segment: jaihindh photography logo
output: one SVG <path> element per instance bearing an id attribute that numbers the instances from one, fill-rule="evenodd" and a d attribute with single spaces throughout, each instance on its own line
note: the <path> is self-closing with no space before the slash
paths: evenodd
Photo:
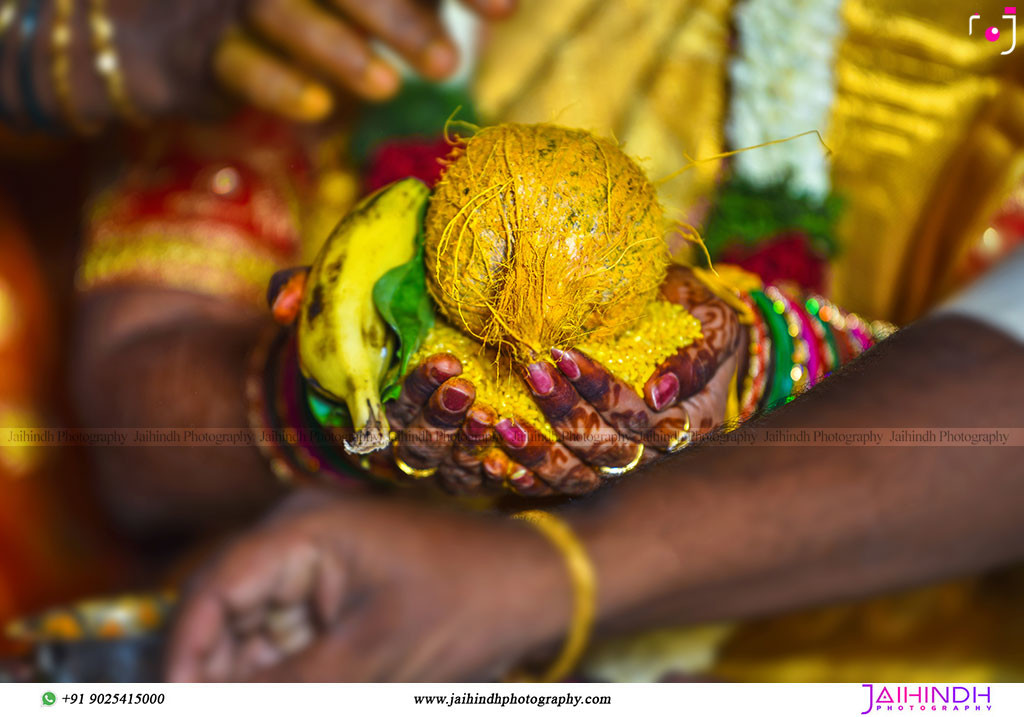
<path id="1" fill-rule="evenodd" d="M 978 712 L 983 713 L 992 711 L 991 686 L 961 685 L 890 685 L 871 683 L 864 683 L 862 695 L 866 700 L 867 707 L 860 714 L 865 715 L 880 712 L 951 712 L 959 714 L 965 712 Z"/>

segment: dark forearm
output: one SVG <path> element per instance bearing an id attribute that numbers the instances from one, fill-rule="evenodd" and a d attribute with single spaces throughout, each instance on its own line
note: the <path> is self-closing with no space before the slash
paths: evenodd
<path id="1" fill-rule="evenodd" d="M 76 398 L 83 423 L 91 427 L 129 428 L 223 429 L 247 427 L 244 387 L 247 355 L 263 326 L 263 321 L 218 305 L 215 301 L 170 291 L 141 290 L 90 296 L 83 310 L 74 379 Z M 100 489 L 116 518 L 127 527 L 146 534 L 225 528 L 258 512 L 280 494 L 280 488 L 255 448 L 206 445 L 154 447 L 98 448 L 94 452 Z"/>
<path id="2" fill-rule="evenodd" d="M 1024 557 L 1024 484 L 1021 480 L 1018 449 L 995 447 L 706 447 L 659 463 L 582 506 L 572 515 L 599 565 L 601 614 L 608 629 L 753 616 L 974 572 Z M 1018 379 L 1024 348 L 998 333 L 965 320 L 946 318 L 926 321 L 905 330 L 845 372 L 760 422 L 761 428 L 886 428 L 1003 427 L 1019 425 L 1024 386 Z"/>
<path id="3" fill-rule="evenodd" d="M 214 2 L 140 2 L 136 0 L 105 0 L 102 7 L 85 2 L 69 3 L 70 11 L 61 12 L 55 0 L 34 0 L 15 4 L 13 18 L 0 43 L 0 107 L 7 111 L 0 119 L 17 127 L 69 131 L 86 127 L 99 127 L 127 118 L 125 104 L 112 97 L 109 79 L 98 70 L 101 56 L 107 68 L 116 57 L 115 81 L 124 83 L 124 95 L 134 112 L 148 118 L 208 108 L 213 91 L 209 62 L 216 41 L 237 14 L 238 0 L 218 0 Z M 97 44 L 96 28 L 105 21 L 113 31 L 113 42 Z M 56 36 L 67 38 L 66 44 L 55 43 Z"/>

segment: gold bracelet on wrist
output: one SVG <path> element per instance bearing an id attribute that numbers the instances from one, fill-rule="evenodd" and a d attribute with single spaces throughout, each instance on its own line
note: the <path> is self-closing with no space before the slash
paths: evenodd
<path id="1" fill-rule="evenodd" d="M 71 61 L 70 54 L 73 37 L 72 23 L 75 5 L 74 0 L 54 0 L 54 21 L 50 40 L 52 79 L 57 103 L 62 116 L 67 124 L 78 133 L 85 135 L 92 135 L 99 131 L 100 127 L 86 122 L 78 115 L 74 102 L 71 79 Z"/>
<path id="2" fill-rule="evenodd" d="M 525 521 L 537 529 L 563 555 L 573 588 L 573 612 L 565 641 L 559 655 L 540 677 L 513 675 L 511 681 L 534 682 L 559 682 L 569 676 L 579 661 L 588 643 L 596 612 L 596 575 L 592 562 L 583 544 L 564 520 L 550 513 L 540 510 L 528 510 L 512 515 L 513 519 Z"/>
<path id="3" fill-rule="evenodd" d="M 117 47 L 115 41 L 115 27 L 107 13 L 106 0 L 90 0 L 89 23 L 91 30 L 96 69 L 105 81 L 109 97 L 114 107 L 123 118 L 130 123 L 140 125 L 145 123 L 143 117 L 128 94 Z"/>

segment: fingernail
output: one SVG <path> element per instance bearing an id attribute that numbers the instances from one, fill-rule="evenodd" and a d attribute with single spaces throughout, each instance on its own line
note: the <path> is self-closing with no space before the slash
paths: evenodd
<path id="1" fill-rule="evenodd" d="M 527 442 L 527 436 L 525 431 L 515 423 L 508 419 L 504 419 L 495 426 L 495 428 L 504 440 L 511 446 L 515 448 L 521 448 L 525 446 Z"/>
<path id="2" fill-rule="evenodd" d="M 674 374 L 669 373 L 664 375 L 657 381 L 652 389 L 652 397 L 654 404 L 655 410 L 661 410 L 670 403 L 674 402 L 678 394 L 679 388 L 679 382 L 677 378 Z"/>
<path id="3" fill-rule="evenodd" d="M 364 71 L 363 80 L 368 90 L 379 96 L 389 96 L 397 90 L 400 80 L 399 76 L 391 66 L 382 61 L 374 59 L 370 61 Z"/>
<path id="4" fill-rule="evenodd" d="M 317 84 L 311 84 L 303 88 L 299 98 L 298 107 L 303 118 L 310 121 L 320 120 L 327 116 L 333 108 L 333 100 L 328 90 Z"/>
<path id="5" fill-rule="evenodd" d="M 463 390 L 455 386 L 447 386 L 442 393 L 441 401 L 444 407 L 449 411 L 455 413 L 463 411 L 469 404 L 471 399 L 470 395 Z"/>
<path id="6" fill-rule="evenodd" d="M 528 382 L 536 393 L 543 396 L 549 394 L 554 388 L 554 383 L 544 366 L 540 363 L 532 363 L 527 366 Z"/>
<path id="7" fill-rule="evenodd" d="M 527 469 L 523 467 L 519 467 L 509 475 L 509 481 L 513 483 L 518 488 L 528 488 L 532 486 L 534 482 Z"/>
<path id="8" fill-rule="evenodd" d="M 567 352 L 554 348 L 551 351 L 553 357 L 559 370 L 571 380 L 576 380 L 580 378 L 581 372 L 577 364 Z"/>
<path id="9" fill-rule="evenodd" d="M 488 432 L 489 426 L 474 417 L 469 417 L 464 424 L 464 430 L 467 436 L 474 440 L 478 440 L 484 438 Z"/>
<path id="10" fill-rule="evenodd" d="M 446 40 L 436 40 L 429 45 L 423 54 L 423 62 L 429 75 L 444 75 L 454 70 L 457 62 L 457 57 L 455 49 Z"/>
<path id="11" fill-rule="evenodd" d="M 444 370 L 438 364 L 432 364 L 428 370 L 429 377 L 438 384 L 442 384 L 443 383 L 455 375 Z"/>
<path id="12" fill-rule="evenodd" d="M 496 480 L 501 480 L 505 471 L 505 461 L 492 455 L 489 455 L 483 459 L 483 466 L 488 475 Z"/>

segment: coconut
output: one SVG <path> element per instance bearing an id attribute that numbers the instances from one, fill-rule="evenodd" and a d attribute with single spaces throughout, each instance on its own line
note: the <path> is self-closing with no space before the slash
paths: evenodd
<path id="1" fill-rule="evenodd" d="M 612 142 L 583 131 L 551 125 L 504 124 L 483 129 L 457 147 L 435 191 L 426 219 L 425 254 L 429 292 L 450 322 L 482 342 L 526 361 L 545 354 L 551 347 L 570 346 L 615 335 L 635 324 L 654 297 L 664 278 L 669 259 L 663 231 L 663 212 L 653 187 L 639 166 Z"/>

